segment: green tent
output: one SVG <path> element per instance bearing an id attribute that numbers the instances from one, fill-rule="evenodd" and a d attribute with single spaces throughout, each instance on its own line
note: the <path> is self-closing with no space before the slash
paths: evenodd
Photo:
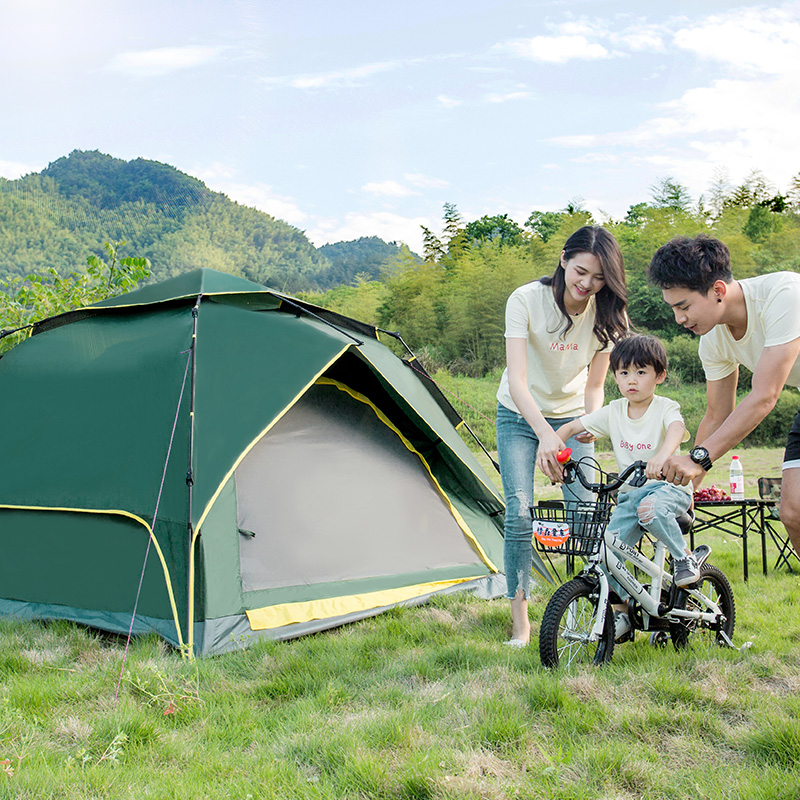
<path id="1" fill-rule="evenodd" d="M 396 604 L 422 602 L 435 592 L 468 587 L 492 597 L 502 592 L 502 499 L 456 431 L 452 410 L 412 359 L 401 360 L 377 339 L 376 329 L 212 269 L 197 271 L 42 322 L 31 337 L 0 359 L 2 482 L 0 486 L 0 614 L 22 618 L 69 619 L 109 631 L 158 634 L 187 653 L 206 654 L 243 646 L 256 636 L 288 638 L 374 614 Z"/>

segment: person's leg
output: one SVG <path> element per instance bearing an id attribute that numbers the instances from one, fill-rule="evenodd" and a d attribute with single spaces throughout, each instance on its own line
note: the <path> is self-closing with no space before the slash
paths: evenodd
<path id="1" fill-rule="evenodd" d="M 528 643 L 530 635 L 530 624 L 528 616 L 528 600 L 530 593 L 532 558 L 532 520 L 530 512 L 534 496 L 534 470 L 538 445 L 538 439 L 523 417 L 499 404 L 497 414 L 497 437 L 498 457 L 506 507 L 504 538 L 504 559 L 507 587 L 507 597 L 511 600 L 512 622 L 512 641 Z"/>
<path id="2" fill-rule="evenodd" d="M 674 559 L 682 559 L 689 553 L 680 527 L 676 518 L 687 511 L 692 500 L 688 492 L 666 483 L 658 482 L 653 484 L 649 484 L 642 488 L 648 490 L 640 500 L 637 509 L 638 519 L 641 526 L 666 545 Z"/>
<path id="3" fill-rule="evenodd" d="M 613 510 L 606 529 L 615 534 L 622 542 L 634 548 L 642 535 L 637 513 L 638 501 L 642 488 L 619 493 L 617 503 Z M 627 591 L 610 575 L 609 580 L 611 588 L 615 591 L 622 601 L 626 603 L 629 596 Z M 614 606 L 617 611 L 625 609 Z"/>
<path id="4" fill-rule="evenodd" d="M 800 556 L 800 410 L 795 418 L 788 436 L 782 471 L 780 510 L 780 519 L 785 528 L 796 553 Z"/>
<path id="5" fill-rule="evenodd" d="M 782 475 L 780 509 L 780 519 L 786 530 L 795 552 L 800 556 L 800 463 L 796 467 L 784 468 Z"/>

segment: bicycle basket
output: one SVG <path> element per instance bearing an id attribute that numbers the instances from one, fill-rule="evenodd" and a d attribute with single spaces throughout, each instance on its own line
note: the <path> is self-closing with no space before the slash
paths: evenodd
<path id="1" fill-rule="evenodd" d="M 571 502 L 567 508 L 563 504 L 543 503 L 535 505 L 530 509 L 533 522 L 534 544 L 537 550 L 573 556 L 590 556 L 598 551 L 613 507 L 609 502 Z"/>

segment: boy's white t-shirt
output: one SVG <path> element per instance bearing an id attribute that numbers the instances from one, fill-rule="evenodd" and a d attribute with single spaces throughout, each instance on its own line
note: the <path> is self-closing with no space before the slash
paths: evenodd
<path id="1" fill-rule="evenodd" d="M 564 316 L 556 304 L 552 287 L 535 280 L 515 290 L 508 299 L 506 306 L 505 338 L 522 338 L 527 340 L 526 355 L 527 383 L 532 396 L 543 415 L 550 418 L 561 419 L 578 416 L 584 409 L 584 396 L 589 364 L 601 347 L 593 329 L 595 322 L 595 298 L 591 296 L 584 312 L 571 317 L 573 324 L 566 336 L 561 336 L 565 326 Z M 497 394 L 498 401 L 510 410 L 520 413 L 510 395 L 507 371 L 505 369 Z"/>
<path id="2" fill-rule="evenodd" d="M 754 371 L 764 348 L 788 343 L 800 337 L 800 274 L 792 272 L 777 272 L 738 281 L 743 293 L 747 311 L 747 329 L 743 337 L 738 341 L 733 338 L 727 325 L 719 325 L 700 337 L 699 353 L 707 380 L 720 380 L 730 375 L 740 363 Z M 800 387 L 800 358 L 797 359 L 785 383 L 790 386 Z"/>
<path id="3" fill-rule="evenodd" d="M 618 469 L 620 473 L 637 459 L 646 462 L 657 453 L 663 444 L 668 427 L 675 421 L 683 422 L 679 404 L 675 401 L 665 397 L 655 395 L 641 419 L 633 420 L 628 417 L 629 401 L 625 398 L 614 400 L 602 408 L 581 417 L 581 423 L 587 431 L 597 437 L 606 436 L 610 438 Z M 619 491 L 628 491 L 634 488 L 627 484 L 623 484 Z M 681 488 L 691 494 L 694 488 L 690 485 Z M 688 430 L 684 436 L 683 441 L 689 440 Z M 680 448 L 676 448 L 675 453 L 678 453 Z"/>

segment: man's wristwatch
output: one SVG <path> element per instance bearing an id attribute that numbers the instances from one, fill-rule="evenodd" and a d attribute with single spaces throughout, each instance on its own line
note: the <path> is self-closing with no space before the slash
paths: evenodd
<path id="1" fill-rule="evenodd" d="M 698 446 L 693 448 L 689 451 L 689 455 L 693 462 L 697 463 L 699 465 L 707 472 L 713 467 L 708 451 L 703 447 Z"/>

